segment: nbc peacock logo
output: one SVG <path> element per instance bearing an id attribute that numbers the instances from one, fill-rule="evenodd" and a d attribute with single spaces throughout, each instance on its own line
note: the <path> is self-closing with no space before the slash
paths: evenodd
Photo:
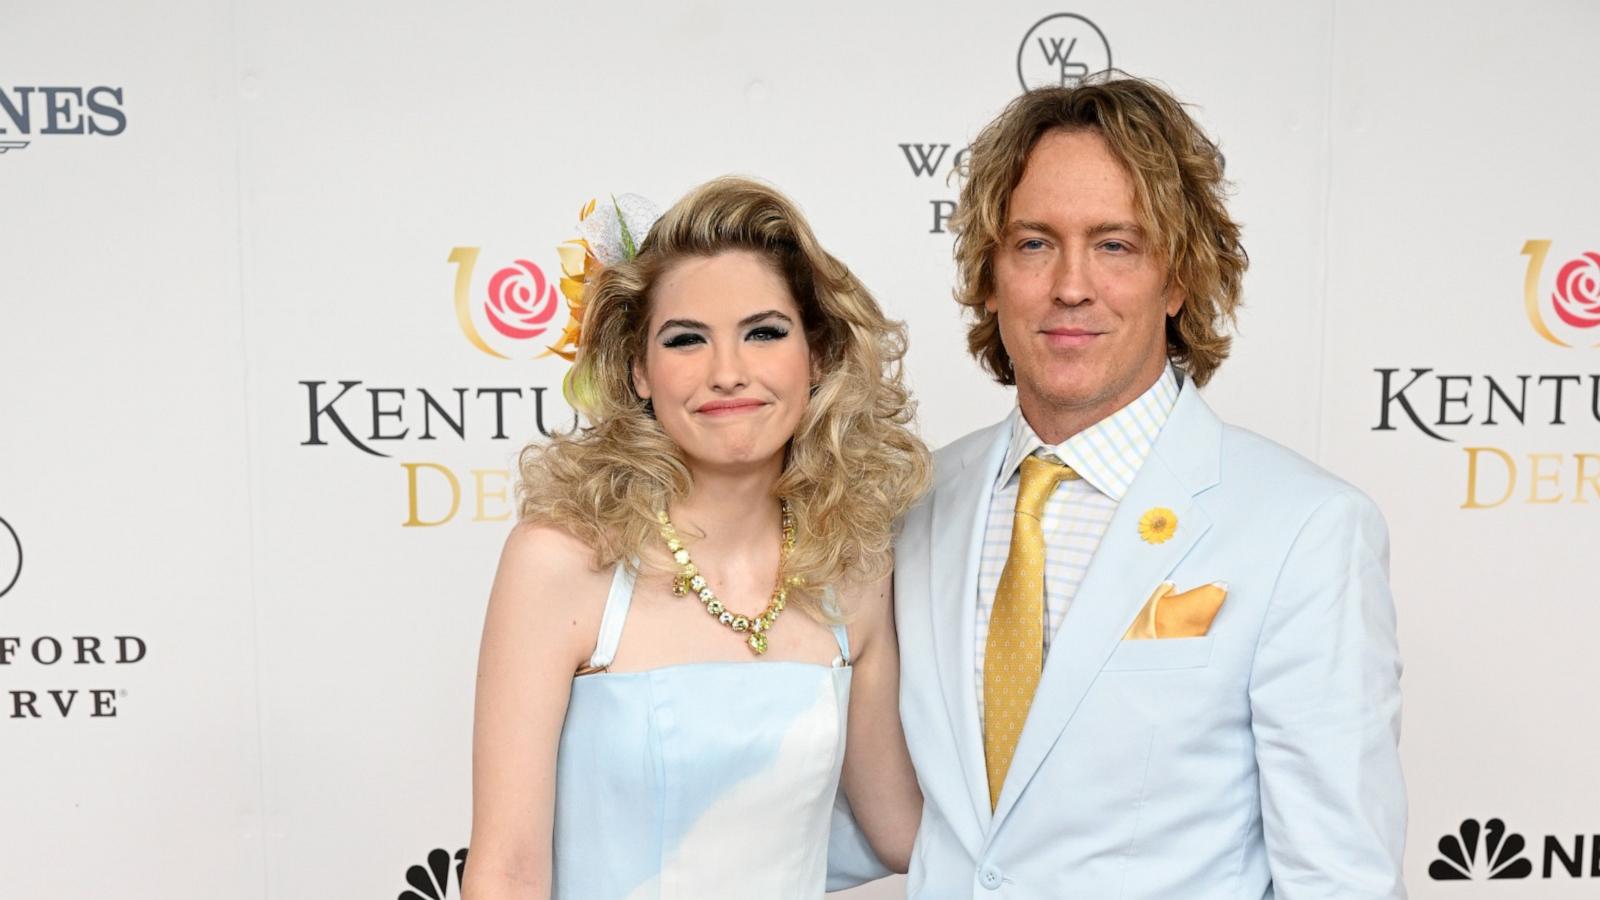
<path id="1" fill-rule="evenodd" d="M 496 269 L 484 286 L 484 292 L 474 303 L 473 278 L 480 253 L 479 247 L 454 247 L 448 259 L 457 266 L 454 290 L 454 306 L 459 327 L 470 343 L 481 352 L 502 359 L 529 359 L 545 353 L 552 338 L 541 339 L 550 329 L 561 307 L 557 282 L 547 276 L 542 267 L 522 257 Z"/>
<path id="2" fill-rule="evenodd" d="M 1542 285 L 1546 262 L 1553 242 L 1546 239 L 1525 241 L 1522 254 L 1528 258 L 1524 282 L 1524 308 L 1530 324 L 1539 336 L 1549 342 L 1564 347 L 1588 345 L 1600 348 L 1600 253 L 1591 250 L 1575 254 L 1554 268 L 1554 278 L 1547 288 Z"/>
<path id="3" fill-rule="evenodd" d="M 1494 817 L 1481 825 L 1476 819 L 1467 819 L 1461 823 L 1458 834 L 1447 834 L 1441 838 L 1438 845 L 1441 857 L 1432 862 L 1428 870 L 1430 877 L 1437 881 L 1526 879 L 1533 873 L 1532 863 L 1522 855 L 1527 843 L 1521 834 L 1507 833 L 1503 820 Z"/>
<path id="4" fill-rule="evenodd" d="M 410 887 L 399 894 L 397 900 L 446 900 L 452 896 L 459 897 L 468 850 L 463 847 L 454 854 L 455 867 L 451 867 L 452 855 L 444 849 L 434 849 L 427 856 L 426 865 L 413 865 L 408 869 L 405 878 Z M 458 890 L 455 895 L 450 894 L 452 871 L 454 875 L 454 882 Z"/>

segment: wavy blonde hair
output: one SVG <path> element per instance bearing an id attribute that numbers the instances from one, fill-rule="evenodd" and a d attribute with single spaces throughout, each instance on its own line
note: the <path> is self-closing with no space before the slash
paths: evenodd
<path id="1" fill-rule="evenodd" d="M 689 492 L 692 478 L 683 456 L 634 389 L 632 366 L 645 353 L 653 287 L 676 262 L 740 249 L 760 254 L 783 278 L 799 310 L 818 380 L 790 444 L 775 492 L 789 501 L 797 524 L 797 540 L 779 575 L 803 583 L 794 599 L 815 616 L 833 618 L 817 601 L 823 587 L 881 577 L 890 570 L 893 524 L 925 489 L 931 469 L 927 449 L 910 428 L 915 410 L 903 382 L 904 326 L 886 318 L 868 291 L 843 264 L 823 250 L 795 205 L 777 190 L 750 180 L 726 176 L 698 187 L 670 208 L 643 239 L 634 260 L 606 267 L 585 290 L 581 345 L 571 375 L 587 425 L 573 434 L 525 447 L 520 454 L 519 518 L 560 527 L 592 546 L 597 569 L 634 557 L 659 538 L 657 512 Z"/>
<path id="2" fill-rule="evenodd" d="M 1169 359 L 1204 386 L 1228 354 L 1232 339 L 1223 332 L 1234 320 L 1249 259 L 1240 241 L 1240 229 L 1226 211 L 1222 155 L 1174 96 L 1151 82 L 1118 73 L 1089 79 L 1077 87 L 1032 89 L 1013 100 L 977 137 L 967 158 L 957 212 L 951 218 L 958 272 L 956 297 L 971 317 L 967 348 L 1001 385 L 1015 384 L 1014 369 L 1001 340 L 997 316 L 984 308 L 995 289 L 993 254 L 1005 231 L 1010 197 L 1023 176 L 1032 149 L 1044 135 L 1054 130 L 1092 131 L 1100 135 L 1132 179 L 1140 224 L 1151 234 L 1168 267 L 1168 279 L 1186 298 L 1180 312 L 1165 323 Z"/>

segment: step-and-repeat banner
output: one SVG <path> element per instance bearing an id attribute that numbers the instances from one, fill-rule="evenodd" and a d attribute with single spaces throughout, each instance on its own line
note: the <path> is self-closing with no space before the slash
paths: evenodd
<path id="1" fill-rule="evenodd" d="M 1206 395 L 1225 417 L 1296 449 L 1372 494 L 1390 521 L 1407 693 L 1403 744 L 1412 810 L 1406 875 L 1416 898 L 1584 898 L 1600 891 L 1600 780 L 1595 777 L 1600 618 L 1600 185 L 1593 57 L 1600 7 L 1576 0 L 1524 4 L 1230 3 L 494 3 L 161 0 L 139 3 L 0 1 L 0 872 L 0 896 L 22 900 L 101 898 L 456 898 L 469 830 L 470 723 L 476 648 L 487 589 L 513 510 L 513 458 L 520 445 L 574 427 L 560 389 L 565 363 L 542 353 L 564 322 L 557 253 L 588 199 L 634 191 L 666 205 L 695 184 L 725 172 L 757 175 L 793 194 L 823 239 L 912 331 L 908 366 L 927 440 L 936 446 L 999 417 L 1012 401 L 964 355 L 947 228 L 959 187 L 953 174 L 976 131 L 1025 85 L 1067 83 L 1110 65 L 1168 83 L 1221 142 L 1252 261 L 1235 352 Z M 896 897 L 895 880 L 850 895 Z"/>

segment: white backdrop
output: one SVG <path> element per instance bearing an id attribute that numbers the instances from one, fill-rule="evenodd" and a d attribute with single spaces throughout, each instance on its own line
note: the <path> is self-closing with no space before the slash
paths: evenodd
<path id="1" fill-rule="evenodd" d="M 1045 62 L 1037 38 L 1079 35 L 1078 56 L 1167 82 L 1222 142 L 1252 263 L 1235 353 L 1205 395 L 1224 417 L 1288 444 L 1373 494 L 1391 523 L 1406 686 L 1405 757 L 1413 811 L 1406 875 L 1414 897 L 1585 897 L 1600 889 L 1600 780 L 1595 779 L 1595 545 L 1600 526 L 1600 331 L 1561 321 L 1559 271 L 1600 248 L 1593 57 L 1600 7 L 1579 0 L 1438 5 L 1365 2 L 1073 3 L 570 4 L 153 0 L 142 4 L 0 1 L 0 540 L 0 896 L 23 898 L 391 898 L 436 848 L 452 856 L 468 842 L 471 688 L 483 603 L 510 509 L 506 471 L 520 443 L 572 422 L 558 394 L 564 363 L 496 332 L 483 313 L 490 277 L 524 259 L 552 278 L 582 202 L 628 191 L 668 204 L 692 185 L 726 172 L 760 175 L 798 199 L 821 237 L 913 332 L 908 365 L 926 439 L 936 446 L 1001 416 L 1011 401 L 967 360 L 951 285 L 950 236 L 933 227 L 957 192 L 947 170 L 973 135 Z M 1472 883 L 1431 878 L 1440 840 L 1467 820 L 1499 818 L 1525 841 L 1530 876 Z M 470 328 L 457 319 L 458 247 L 479 250 L 460 288 Z M 1528 241 L 1550 242 L 1527 303 Z M 1520 423 L 1488 381 L 1520 403 L 1521 375 L 1529 385 Z M 850 895 L 898 897 L 892 881 Z M 434 894 L 460 897 L 453 870 Z"/>

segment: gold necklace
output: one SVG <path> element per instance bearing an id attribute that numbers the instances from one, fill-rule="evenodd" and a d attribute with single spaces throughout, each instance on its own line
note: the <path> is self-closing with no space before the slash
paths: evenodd
<path id="1" fill-rule="evenodd" d="M 753 618 L 730 612 L 716 596 L 691 559 L 687 549 L 678 537 L 665 510 L 658 513 L 661 534 L 675 562 L 679 567 L 679 573 L 674 579 L 673 594 L 679 598 L 695 592 L 709 614 L 719 623 L 737 633 L 749 633 L 746 643 L 754 655 L 764 654 L 768 648 L 768 634 L 786 605 L 787 588 L 780 576 L 765 611 Z M 782 536 L 780 571 L 795 542 L 794 521 L 787 500 L 780 498 Z"/>

